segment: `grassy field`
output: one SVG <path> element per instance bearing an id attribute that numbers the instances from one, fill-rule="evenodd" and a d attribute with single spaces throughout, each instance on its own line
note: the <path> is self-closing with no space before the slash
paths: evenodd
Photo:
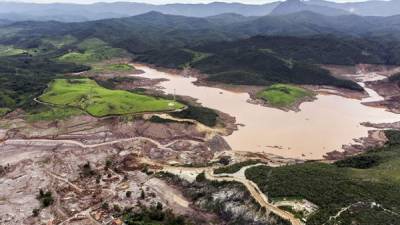
<path id="1" fill-rule="evenodd" d="M 43 107 L 28 114 L 26 119 L 30 122 L 43 121 L 63 120 L 69 118 L 73 116 L 84 114 L 85 113 L 81 110 L 76 108 L 70 107 Z"/>
<path id="2" fill-rule="evenodd" d="M 200 52 L 189 49 L 183 49 L 184 51 L 193 55 L 193 57 L 191 61 L 186 63 L 186 64 L 183 65 L 184 69 L 186 67 L 190 67 L 191 65 L 192 64 L 202 60 L 210 56 L 211 56 L 211 54 Z"/>
<path id="3" fill-rule="evenodd" d="M 254 167 L 246 170 L 246 177 L 256 182 L 264 193 L 268 193 L 269 197 L 276 198 L 289 197 L 304 198 L 318 205 L 320 209 L 309 218 L 308 224 L 316 225 L 325 224 L 358 224 L 362 225 L 393 224 L 391 221 L 400 221 L 400 144 L 392 144 L 383 148 L 372 150 L 360 156 L 370 156 L 362 158 L 359 156 L 340 162 L 333 164 L 329 164 L 313 162 L 295 165 L 273 168 L 265 166 Z M 329 217 L 336 214 L 340 209 L 358 203 L 357 207 L 353 207 L 337 218 L 329 221 Z M 376 214 L 372 219 L 367 212 L 367 211 Z M 378 162 L 370 163 L 364 163 L 368 160 L 373 160 Z M 372 203 L 378 203 L 375 207 L 370 208 Z M 359 169 L 361 164 L 363 169 Z"/>
<path id="4" fill-rule="evenodd" d="M 18 55 L 26 52 L 25 50 L 21 49 L 15 48 L 12 46 L 10 46 L 0 45 L 0 57 L 3 56 L 9 56 Z"/>
<path id="5" fill-rule="evenodd" d="M 47 43 L 52 45 L 57 48 L 61 48 L 67 45 L 69 45 L 74 43 L 78 40 L 76 38 L 70 35 L 67 35 L 60 38 L 48 38 L 42 39 L 42 42 L 47 44 Z"/>
<path id="6" fill-rule="evenodd" d="M 95 72 L 129 72 L 134 71 L 135 68 L 131 65 L 124 63 L 113 63 L 109 64 L 105 63 L 106 64 L 102 63 L 100 64 L 92 65 L 92 71 Z"/>
<path id="7" fill-rule="evenodd" d="M 62 79 L 55 79 L 50 85 L 47 91 L 39 97 L 41 101 L 57 105 L 71 106 L 79 108 L 94 116 L 118 115 L 145 112 L 168 111 L 183 108 L 185 105 L 169 100 L 161 99 L 144 95 L 137 94 L 121 90 L 109 90 L 98 85 L 95 81 L 88 79 L 74 79 L 70 80 Z"/>
<path id="8" fill-rule="evenodd" d="M 92 38 L 94 39 L 87 39 L 78 45 L 78 51 L 70 52 L 58 58 L 61 62 L 70 62 L 80 64 L 89 64 L 111 59 L 116 58 L 127 56 L 127 52 L 121 49 L 111 47 L 107 44 L 99 39 Z"/>
<path id="9" fill-rule="evenodd" d="M 257 97 L 262 99 L 266 101 L 271 105 L 275 107 L 289 107 L 291 106 L 303 98 L 313 96 L 312 92 L 302 88 L 287 84 L 274 84 L 262 91 L 257 94 Z"/>

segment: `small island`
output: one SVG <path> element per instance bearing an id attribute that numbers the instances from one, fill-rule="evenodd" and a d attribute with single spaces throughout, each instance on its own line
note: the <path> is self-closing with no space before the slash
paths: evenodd
<path id="1" fill-rule="evenodd" d="M 286 84 L 274 84 L 255 94 L 255 98 L 258 104 L 264 105 L 281 109 L 287 111 L 293 110 L 294 111 L 299 111 L 299 105 L 303 102 L 307 101 L 311 101 L 315 99 L 315 94 L 311 91 L 297 86 Z"/>

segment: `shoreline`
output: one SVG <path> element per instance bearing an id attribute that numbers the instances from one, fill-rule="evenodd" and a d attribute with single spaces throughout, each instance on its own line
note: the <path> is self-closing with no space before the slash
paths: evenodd
<path id="1" fill-rule="evenodd" d="M 353 141 L 347 144 L 343 144 L 342 147 L 337 148 L 323 154 L 322 156 L 315 159 L 309 159 L 312 160 L 328 160 L 334 158 L 340 158 L 349 156 L 357 154 L 366 150 L 372 145 L 376 144 L 377 145 L 381 144 L 381 139 L 377 140 L 369 135 L 366 136 L 362 135 L 362 136 L 354 138 Z M 252 86 L 240 85 L 233 85 L 214 83 L 207 82 L 200 78 L 199 79 L 198 72 L 196 76 L 198 80 L 192 83 L 199 87 L 207 87 L 218 88 L 223 90 L 227 90 L 231 92 L 238 93 L 249 93 L 249 90 L 260 90 L 265 87 Z M 360 100 L 366 97 L 366 92 L 362 93 L 349 90 L 345 90 L 348 92 L 342 92 L 342 90 L 337 88 L 333 88 L 328 86 L 308 86 L 304 85 L 303 87 L 312 88 L 316 89 L 318 94 L 331 95 L 338 95 L 347 98 Z M 168 74 L 172 72 L 174 76 L 188 76 L 190 70 L 182 71 L 184 70 L 170 69 L 160 69 L 154 65 L 149 67 L 158 71 L 168 73 Z M 302 160 L 309 160 L 302 157 L 293 156 L 290 158 L 296 158 Z M 367 129 L 368 133 L 373 132 L 373 130 Z M 274 152 L 274 154 L 283 155 L 278 152 Z M 330 90 L 333 90 L 337 93 L 331 93 Z M 305 101 L 301 101 L 297 103 L 300 104 Z M 232 151 L 237 151 L 234 147 Z M 145 64 L 139 64 L 141 65 L 148 66 Z M 340 151 L 336 150 L 340 148 Z M 273 107 L 267 107 L 270 108 L 275 108 Z M 254 151 L 248 151 L 251 152 L 256 152 Z M 259 152 L 264 152 L 262 151 L 256 151 Z M 328 89 L 330 91 L 325 91 Z M 204 77 L 204 75 L 200 77 Z"/>

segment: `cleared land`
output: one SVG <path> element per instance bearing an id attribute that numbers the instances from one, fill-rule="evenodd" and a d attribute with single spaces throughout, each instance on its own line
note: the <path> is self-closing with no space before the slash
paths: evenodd
<path id="1" fill-rule="evenodd" d="M 99 39 L 93 38 L 91 39 L 87 39 L 78 45 L 78 50 L 67 53 L 58 58 L 60 62 L 65 62 L 81 64 L 89 64 L 102 61 L 107 60 L 114 58 L 123 57 L 128 55 L 128 53 L 122 49 L 114 48 Z"/>
<path id="2" fill-rule="evenodd" d="M 311 97 L 314 95 L 312 92 L 302 88 L 287 84 L 274 84 L 262 91 L 257 94 L 257 97 L 262 99 L 268 102 L 271 106 L 278 107 L 290 107 L 307 97 Z"/>
<path id="3" fill-rule="evenodd" d="M 88 79 L 73 79 L 69 80 L 65 79 L 55 79 L 50 85 L 48 89 L 39 99 L 44 102 L 56 105 L 69 106 L 76 107 L 85 111 L 94 116 L 118 115 L 135 113 L 165 111 L 169 111 L 183 108 L 184 105 L 175 101 L 157 98 L 139 94 L 132 93 L 127 91 L 117 90 L 109 90 L 98 85 L 95 81 Z"/>

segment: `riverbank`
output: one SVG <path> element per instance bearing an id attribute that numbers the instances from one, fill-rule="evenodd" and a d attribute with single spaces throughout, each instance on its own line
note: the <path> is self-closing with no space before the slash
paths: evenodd
<path id="1" fill-rule="evenodd" d="M 360 145 L 355 139 L 367 136 L 370 129 L 359 124 L 367 121 L 374 122 L 395 122 L 400 121 L 400 116 L 378 108 L 369 107 L 362 104 L 362 97 L 352 98 L 346 98 L 338 95 L 324 94 L 318 94 L 316 101 L 301 103 L 299 112 L 287 112 L 248 103 L 250 95 L 242 92 L 245 86 L 235 87 L 235 91 L 230 91 L 222 88 L 205 86 L 198 86 L 198 78 L 163 72 L 141 65 L 135 64 L 136 67 L 146 72 L 138 76 L 150 79 L 167 79 L 157 85 L 158 89 L 167 94 L 189 96 L 197 100 L 203 106 L 224 112 L 236 118 L 236 123 L 244 125 L 225 138 L 234 151 L 264 152 L 283 156 L 283 157 L 314 160 L 323 159 L 325 154 L 336 150 L 342 153 L 344 145 Z"/>

